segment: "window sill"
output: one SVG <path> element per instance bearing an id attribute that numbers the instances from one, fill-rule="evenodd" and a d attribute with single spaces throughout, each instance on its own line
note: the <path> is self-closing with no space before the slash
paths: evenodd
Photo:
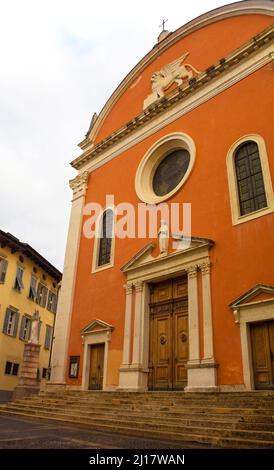
<path id="1" fill-rule="evenodd" d="M 95 273 L 106 270 L 107 269 L 111 268 L 115 265 L 113 263 L 109 263 L 107 264 L 93 268 L 92 271 L 92 273 Z"/>
<path id="2" fill-rule="evenodd" d="M 239 216 L 233 220 L 233 225 L 236 225 L 247 222 L 272 213 L 274 212 L 274 208 L 268 206 L 268 207 L 261 209 L 258 210 L 248 214 Z"/>
<path id="3" fill-rule="evenodd" d="M 19 290 L 14 287 L 13 286 L 13 290 L 18 293 L 21 293 L 22 289 Z"/>

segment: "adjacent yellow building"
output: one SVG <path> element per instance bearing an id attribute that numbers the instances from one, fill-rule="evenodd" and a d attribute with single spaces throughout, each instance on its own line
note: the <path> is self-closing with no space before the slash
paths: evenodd
<path id="1" fill-rule="evenodd" d="M 37 380 L 43 383 L 48 376 L 50 358 L 58 295 L 58 285 L 61 280 L 62 274 L 28 244 L 22 242 L 11 234 L 0 230 L 0 401 L 11 398 L 13 390 L 17 386 L 23 357 L 24 345 L 29 339 L 31 330 L 31 319 L 34 312 L 38 310 L 40 319 L 39 330 L 40 358 L 37 373 Z"/>

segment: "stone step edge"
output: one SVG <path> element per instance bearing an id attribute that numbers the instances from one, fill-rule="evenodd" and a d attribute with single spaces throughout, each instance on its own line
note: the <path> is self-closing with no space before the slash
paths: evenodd
<path id="1" fill-rule="evenodd" d="M 237 439 L 228 437 L 206 436 L 184 434 L 181 439 L 178 439 L 178 434 L 172 433 L 167 434 L 158 430 L 154 430 L 150 431 L 145 429 L 141 429 L 122 427 L 119 428 L 107 425 L 96 425 L 93 429 L 114 431 L 120 434 L 133 435 L 137 435 L 137 436 L 146 434 L 153 438 L 156 434 L 160 437 L 169 442 L 186 442 L 194 444 L 209 444 L 214 446 L 219 445 L 220 448 L 251 448 L 274 448 L 274 443 L 271 441 L 259 441 L 255 439 L 242 439 L 244 438 Z M 58 418 L 50 417 L 52 418 L 47 418 L 37 415 L 35 417 L 31 416 L 33 420 L 47 421 L 51 422 L 54 421 L 67 423 L 82 427 L 89 427 L 89 424 L 81 421 L 74 422 L 76 421 L 65 420 Z M 6 412 L 3 414 L 12 416 L 14 415 L 24 417 L 29 420 L 30 416 L 20 412 L 14 413 Z M 236 447 L 231 446 L 232 443 L 237 444 Z M 153 436 L 149 435 L 153 432 Z M 1 415 L 3 412 L 1 409 Z"/>
<path id="2" fill-rule="evenodd" d="M 241 437 L 240 434 L 249 434 L 251 438 L 253 434 L 257 434 L 255 438 L 259 441 L 266 441 L 269 434 L 269 437 L 274 437 L 274 433 L 271 431 L 243 430 L 235 429 L 230 430 L 226 429 L 210 427 L 199 427 L 199 426 L 195 428 L 200 435 L 201 431 L 206 432 L 213 437 L 212 433 L 224 432 L 222 433 L 231 432 L 236 434 L 235 439 L 238 433 L 240 439 L 246 437 Z M 36 414 L 31 413 L 33 412 L 27 413 L 25 409 L 25 414 L 32 417 L 39 416 L 49 417 L 50 420 L 52 416 L 57 419 L 63 419 L 67 421 L 77 422 L 77 419 L 82 419 L 77 415 L 69 415 L 65 413 L 52 413 L 44 411 L 40 411 L 41 415 Z M 125 419 L 120 419 L 115 421 L 115 425 L 113 425 L 111 420 L 102 418 L 93 419 L 91 418 L 82 418 L 86 421 L 88 420 L 90 425 L 98 425 L 117 426 L 121 427 L 126 426 L 131 422 Z M 186 428 L 194 429 L 194 426 L 184 425 L 186 426 L 177 426 L 178 431 L 183 428 L 185 429 L 181 432 L 187 432 Z M 134 421 L 140 425 L 138 429 L 142 428 L 143 424 L 148 426 L 148 423 L 141 422 L 139 421 Z M 149 423 L 150 424 L 149 428 L 151 431 L 155 431 L 155 426 L 158 427 L 153 423 Z M 176 428 L 176 426 L 169 424 L 165 424 L 166 428 Z M 16 413 L 20 413 L 20 409 L 14 412 Z M 15 411 L 8 410 L 12 413 Z M 274 439 L 273 441 L 273 448 L 274 446 Z"/>
<path id="3" fill-rule="evenodd" d="M 176 420 L 181 419 L 198 420 L 202 421 L 205 419 L 209 421 L 218 423 L 225 422 L 231 424 L 241 423 L 246 424 L 253 424 L 272 425 L 273 421 L 271 415 L 254 414 L 242 416 L 236 416 L 227 420 L 227 413 L 223 414 L 220 413 L 208 415 L 204 413 L 178 413 L 175 411 L 162 411 L 157 413 L 157 418 L 162 419 L 167 419 Z M 17 402 L 12 403 L 14 404 L 4 405 L 0 405 L 0 409 L 12 409 L 16 410 L 21 409 L 44 410 L 51 412 L 57 409 L 66 411 L 66 408 L 55 408 L 42 406 L 23 404 L 16 404 Z M 97 416 L 105 415 L 109 416 L 110 414 L 114 419 L 122 412 L 118 409 L 116 413 L 111 412 L 106 407 L 103 411 L 99 409 L 89 410 L 74 408 L 69 409 L 83 413 L 87 410 L 89 414 L 99 415 Z M 143 416 L 143 412 L 136 410 L 129 410 L 127 413 L 134 417 Z M 151 416 L 152 419 L 155 419 L 155 416 Z M 156 411 L 152 413 L 155 415 Z"/>
<path id="4" fill-rule="evenodd" d="M 172 411 L 185 412 L 185 410 L 193 410 L 191 411 L 199 410 L 203 410 L 202 412 L 206 414 L 218 410 L 218 413 L 222 413 L 226 414 L 231 413 L 239 413 L 239 407 L 233 407 L 213 406 L 209 407 L 197 406 L 179 406 L 171 405 L 170 407 L 164 406 L 161 408 L 172 408 L 172 410 L 169 409 L 167 410 L 157 408 L 157 411 Z M 257 408 L 253 407 L 251 408 L 240 408 L 241 414 L 249 414 L 251 411 L 251 414 L 264 414 L 267 416 L 274 414 L 274 408 Z M 145 405 L 142 406 L 142 408 L 138 408 L 136 405 L 132 405 L 127 408 L 123 406 L 124 409 L 133 410 L 139 409 L 144 412 L 155 409 L 157 407 L 149 408 Z M 35 403 L 43 406 L 53 404 L 73 405 L 73 403 L 59 402 L 56 403 L 40 401 Z M 32 400 L 28 401 L 29 400 L 15 400 L 17 401 L 7 403 L 15 403 L 19 404 L 23 402 L 26 403 L 32 402 Z M 97 409 L 109 409 L 110 404 L 106 404 L 105 406 L 100 406 L 99 407 L 97 403 Z M 113 408 L 119 410 L 121 406 L 117 405 L 112 405 Z M 81 403 L 83 406 L 88 404 Z M 80 403 L 75 403 L 78 405 Z M 267 414 L 264 412 L 267 411 Z M 4 405 L 2 404 L 0 407 Z"/>
<path id="5" fill-rule="evenodd" d="M 228 419 L 227 412 L 223 415 L 219 414 L 215 416 L 210 416 L 201 413 L 199 414 L 192 413 L 187 415 L 184 414 L 164 412 L 168 414 L 162 416 L 159 411 L 156 416 L 150 415 L 151 420 L 156 420 L 164 419 L 168 421 L 172 424 L 172 421 L 176 421 L 181 420 L 186 421 L 198 421 L 202 422 L 206 420 L 219 425 L 223 423 L 229 425 L 247 425 L 251 424 L 266 425 L 272 425 L 271 417 L 268 415 L 259 416 L 261 421 L 249 421 L 244 420 L 242 416 L 236 416 Z M 69 409 L 57 407 L 42 407 L 37 405 L 25 403 L 15 404 L 17 403 L 13 403 L 4 406 L 4 409 L 17 410 L 21 410 L 19 409 L 34 411 L 39 410 L 53 413 L 57 411 L 70 415 L 77 412 L 78 415 L 88 414 L 91 418 L 95 416 L 99 417 L 110 416 L 114 419 L 117 418 L 118 413 L 114 413 L 110 410 L 101 411 L 96 409 L 92 410 L 85 410 L 81 408 L 74 407 Z M 143 413 L 137 410 L 130 410 L 130 412 L 123 411 L 122 415 L 119 409 L 119 416 L 126 417 L 129 413 L 131 417 L 142 419 L 144 415 Z M 264 416 L 265 421 L 262 420 Z"/>

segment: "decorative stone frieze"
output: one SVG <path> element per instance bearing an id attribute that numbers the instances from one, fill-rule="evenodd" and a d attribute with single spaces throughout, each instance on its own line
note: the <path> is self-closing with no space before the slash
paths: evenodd
<path id="1" fill-rule="evenodd" d="M 88 177 L 89 173 L 86 171 L 78 175 L 73 179 L 69 181 L 70 188 L 72 189 L 73 193 L 73 200 L 74 200 L 80 197 L 85 196 L 87 187 Z"/>

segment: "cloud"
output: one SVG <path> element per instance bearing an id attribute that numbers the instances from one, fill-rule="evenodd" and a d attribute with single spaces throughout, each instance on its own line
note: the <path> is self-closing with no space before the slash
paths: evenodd
<path id="1" fill-rule="evenodd" d="M 62 270 L 70 207 L 71 194 L 67 181 L 76 175 L 68 163 L 81 153 L 76 144 L 83 139 L 94 111 L 98 112 L 119 83 L 129 71 L 153 46 L 160 31 L 158 27 L 163 18 L 168 18 L 167 28 L 173 30 L 202 13 L 228 2 L 210 0 L 186 2 L 175 0 L 169 3 L 163 0 L 131 2 L 123 0 L 95 2 L 89 0 L 65 1 L 8 0 L 0 0 L 0 55 L 1 59 L 0 90 L 0 227 L 30 244 L 57 267 Z"/>

